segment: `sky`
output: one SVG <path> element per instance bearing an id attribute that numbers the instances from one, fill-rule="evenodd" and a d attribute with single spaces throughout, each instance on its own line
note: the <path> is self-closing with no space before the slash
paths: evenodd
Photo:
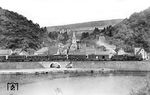
<path id="1" fill-rule="evenodd" d="M 135 12 L 139 12 L 149 7 L 150 7 L 150 0 L 0 0 L 0 7 L 4 8 L 2 9 L 7 9 L 18 13 L 26 17 L 30 20 L 31 20 L 35 23 L 38 23 L 41 27 L 50 26 L 61 25 L 68 24 L 85 22 L 92 21 L 106 20 L 113 19 L 119 19 L 128 18 L 131 14 Z"/>

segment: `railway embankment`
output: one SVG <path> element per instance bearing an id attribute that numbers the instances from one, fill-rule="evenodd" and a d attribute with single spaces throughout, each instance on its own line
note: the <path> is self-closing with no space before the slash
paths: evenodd
<path id="1" fill-rule="evenodd" d="M 107 75 L 114 74 L 141 74 L 150 73 L 150 62 L 148 61 L 85 61 L 77 61 L 75 62 L 70 62 L 73 64 L 73 68 L 54 68 L 49 68 L 49 65 L 46 63 L 46 65 L 44 65 L 48 67 L 43 67 L 42 64 L 45 64 L 44 62 L 40 63 L 37 62 L 33 63 L 25 63 L 27 62 L 19 63 L 21 62 L 17 63 L 13 62 L 9 63 L 0 63 L 0 70 L 0 74 L 14 74 L 18 75 L 27 74 L 33 74 L 37 75 L 42 74 L 49 74 L 56 75 L 58 74 L 65 75 L 67 74 L 71 76 L 78 75 L 101 74 Z M 66 63 L 62 62 L 59 64 L 63 65 Z M 6 67 L 4 68 L 1 67 Z"/>
<path id="2" fill-rule="evenodd" d="M 4 70 L 15 69 L 34 69 L 43 68 L 43 65 L 39 64 L 39 62 L 0 62 L 0 70 Z"/>
<path id="3" fill-rule="evenodd" d="M 150 71 L 150 61 L 89 61 L 85 62 L 83 61 L 80 61 L 76 62 L 72 62 L 74 68 L 84 68 L 82 69 L 87 68 L 95 69 L 100 68 L 107 68 L 117 70 L 132 70 L 143 71 L 145 70 Z"/>

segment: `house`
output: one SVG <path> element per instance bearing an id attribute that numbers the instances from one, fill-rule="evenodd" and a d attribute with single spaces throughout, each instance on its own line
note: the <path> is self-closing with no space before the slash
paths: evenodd
<path id="1" fill-rule="evenodd" d="M 116 53 L 109 50 L 107 50 L 105 51 L 93 48 L 87 48 L 85 49 L 86 55 L 92 55 L 90 54 L 99 55 L 108 55 L 109 57 L 110 58 Z"/>
<path id="2" fill-rule="evenodd" d="M 70 43 L 65 44 L 59 43 L 58 45 L 58 49 L 56 55 L 62 55 L 60 54 L 64 55 L 65 53 L 65 55 L 68 54 L 70 45 L 72 44 Z"/>
<path id="3" fill-rule="evenodd" d="M 15 54 L 19 55 L 22 51 L 22 49 L 20 48 L 18 48 L 14 50 L 13 53 L 14 54 Z"/>
<path id="4" fill-rule="evenodd" d="M 50 55 L 57 55 L 59 50 L 58 46 L 54 45 L 55 46 L 50 46 L 48 51 L 47 54 Z"/>
<path id="5" fill-rule="evenodd" d="M 134 54 L 137 55 L 141 55 L 143 59 L 148 60 L 149 58 L 148 54 L 147 53 L 143 48 L 137 47 L 135 48 L 134 49 Z"/>
<path id="6" fill-rule="evenodd" d="M 47 53 L 49 49 L 47 48 L 49 47 L 44 47 L 40 49 L 33 54 L 36 55 L 41 55 L 45 54 L 46 51 Z"/>
<path id="7" fill-rule="evenodd" d="M 0 52 L 0 56 L 7 56 L 12 54 L 14 52 L 10 49 L 1 49 Z"/>
<path id="8" fill-rule="evenodd" d="M 122 48 L 118 50 L 117 55 L 123 55 L 127 54 Z"/>
<path id="9" fill-rule="evenodd" d="M 25 56 L 29 55 L 29 53 L 25 51 L 22 51 L 18 54 L 21 55 L 25 55 Z"/>

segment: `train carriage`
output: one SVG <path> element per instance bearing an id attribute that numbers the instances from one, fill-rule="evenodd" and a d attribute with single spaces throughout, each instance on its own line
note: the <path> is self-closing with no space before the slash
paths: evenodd
<path id="1" fill-rule="evenodd" d="M 96 55 L 98 61 L 108 61 L 109 59 L 109 55 Z"/>
<path id="2" fill-rule="evenodd" d="M 48 61 L 66 61 L 67 59 L 67 55 L 48 55 L 47 58 Z"/>
<path id="3" fill-rule="evenodd" d="M 93 55 L 88 55 L 88 56 L 87 60 L 90 61 L 96 61 L 97 60 L 96 55 L 92 54 Z"/>
<path id="4" fill-rule="evenodd" d="M 113 57 L 112 55 L 111 61 L 142 61 L 143 60 L 141 56 L 129 55 L 114 55 Z"/>
<path id="5" fill-rule="evenodd" d="M 68 60 L 75 61 L 86 61 L 87 60 L 87 56 L 85 55 L 68 55 Z"/>
<path id="6" fill-rule="evenodd" d="M 88 55 L 88 60 L 91 61 L 106 61 L 110 60 L 109 55 L 96 55 L 92 54 L 94 55 Z"/>
<path id="7" fill-rule="evenodd" d="M 8 56 L 7 61 L 12 62 L 24 62 L 26 60 L 26 56 L 14 55 L 10 55 L 12 56 Z"/>
<path id="8" fill-rule="evenodd" d="M 46 61 L 47 61 L 47 56 L 41 56 L 35 55 L 37 56 L 27 56 L 26 61 L 33 62 Z"/>

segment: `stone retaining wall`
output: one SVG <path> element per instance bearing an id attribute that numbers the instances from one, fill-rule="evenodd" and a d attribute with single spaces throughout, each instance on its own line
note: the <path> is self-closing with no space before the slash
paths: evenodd
<path id="1" fill-rule="evenodd" d="M 76 68 L 106 68 L 118 70 L 150 70 L 150 62 L 148 61 L 94 61 L 96 62 L 92 61 L 82 62 L 84 61 L 80 62 L 82 61 L 78 62 L 80 61 L 76 62 L 71 62 L 73 63 L 73 67 Z"/>

